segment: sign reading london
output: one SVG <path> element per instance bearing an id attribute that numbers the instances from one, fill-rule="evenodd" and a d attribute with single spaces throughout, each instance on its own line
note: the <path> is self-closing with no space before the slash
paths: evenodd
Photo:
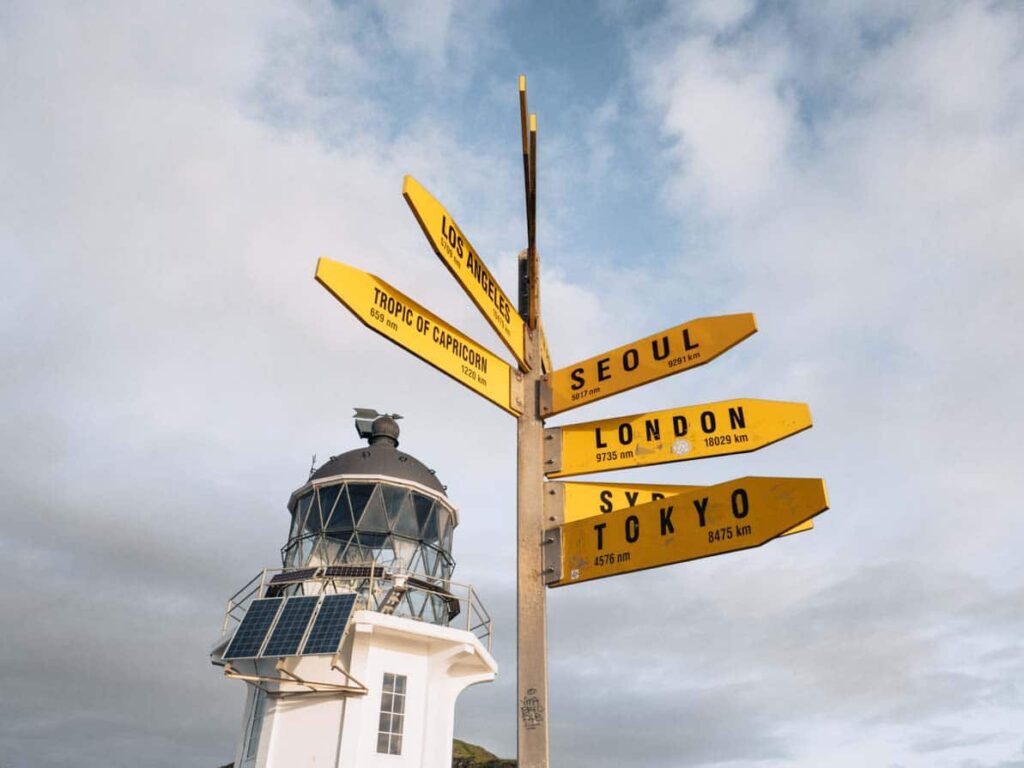
<path id="1" fill-rule="evenodd" d="M 755 399 L 737 399 L 708 404 L 689 406 L 545 429 L 545 474 L 549 477 L 560 477 L 755 451 L 813 426 L 807 404 Z"/>
<path id="2" fill-rule="evenodd" d="M 521 395 L 513 391 L 514 376 L 509 364 L 376 276 L 325 258 L 319 258 L 315 278 L 365 325 L 515 416 L 521 413 Z"/>
<path id="3" fill-rule="evenodd" d="M 759 546 L 828 509 L 828 498 L 822 479 L 746 477 L 630 508 L 620 509 L 601 516 L 582 519 L 549 530 L 546 558 L 549 586 L 556 587 Z"/>
<path id="4" fill-rule="evenodd" d="M 576 481 L 552 481 L 544 483 L 544 518 L 549 523 L 558 525 L 583 519 L 600 516 L 624 508 L 629 508 L 698 490 L 703 486 L 668 484 L 584 482 Z M 813 529 L 813 520 L 808 520 L 780 534 L 784 536 Z"/>
<path id="5" fill-rule="evenodd" d="M 527 369 L 532 367 L 525 355 L 524 340 L 525 324 L 512 302 L 502 289 L 469 241 L 448 212 L 430 193 L 411 176 L 406 175 L 403 186 L 403 195 L 435 252 L 497 333 L 519 363 Z"/>
<path id="6" fill-rule="evenodd" d="M 560 413 L 709 362 L 756 332 L 756 323 L 753 313 L 744 313 L 695 319 L 551 373 L 542 379 L 541 396 L 541 412 L 543 416 Z"/>

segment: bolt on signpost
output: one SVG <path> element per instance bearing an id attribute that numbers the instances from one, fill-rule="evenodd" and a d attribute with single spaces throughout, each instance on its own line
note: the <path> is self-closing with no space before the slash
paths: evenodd
<path id="1" fill-rule="evenodd" d="M 518 364 L 516 368 L 377 276 L 321 257 L 315 278 L 363 323 L 517 418 L 517 748 L 520 768 L 548 768 L 546 589 L 759 546 L 775 538 L 812 529 L 812 518 L 829 508 L 824 483 L 821 479 L 746 477 L 713 486 L 562 481 L 564 477 L 752 452 L 812 427 L 807 404 L 745 398 L 672 408 L 545 429 L 543 419 L 711 362 L 758 331 L 755 319 L 750 313 L 698 318 L 558 370 L 553 368 L 541 318 L 538 254 L 536 244 L 536 116 L 528 113 L 525 76 L 518 79 L 528 246 L 519 256 L 518 306 L 514 305 L 448 211 L 412 176 L 404 178 L 403 195 L 436 255 L 472 300 Z"/>

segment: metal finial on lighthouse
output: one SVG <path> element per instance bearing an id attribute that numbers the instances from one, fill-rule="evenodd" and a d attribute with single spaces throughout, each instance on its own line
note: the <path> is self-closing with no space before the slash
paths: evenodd
<path id="1" fill-rule="evenodd" d="M 382 414 L 374 409 L 362 408 L 354 408 L 354 418 L 357 431 L 360 437 L 369 440 L 373 437 L 373 426 L 375 421 L 381 417 L 386 417 L 392 421 L 395 421 L 403 417 L 398 414 Z M 394 428 L 395 447 L 397 445 L 398 427 L 395 423 Z"/>

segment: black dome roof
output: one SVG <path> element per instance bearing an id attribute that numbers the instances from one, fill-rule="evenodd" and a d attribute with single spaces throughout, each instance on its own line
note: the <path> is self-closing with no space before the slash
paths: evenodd
<path id="1" fill-rule="evenodd" d="M 399 450 L 387 441 L 380 441 L 373 444 L 352 450 L 334 457 L 316 470 L 309 480 L 314 480 L 339 475 L 378 475 L 415 482 L 434 490 L 444 496 L 444 487 L 431 470 L 416 458 Z"/>

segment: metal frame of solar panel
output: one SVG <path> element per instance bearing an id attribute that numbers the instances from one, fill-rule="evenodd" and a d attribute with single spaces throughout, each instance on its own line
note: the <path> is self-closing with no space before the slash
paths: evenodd
<path id="1" fill-rule="evenodd" d="M 250 604 L 223 656 L 224 659 L 253 658 L 257 657 L 267 635 L 274 623 L 284 599 L 280 597 L 254 599 Z"/>
<path id="2" fill-rule="evenodd" d="M 298 655 L 298 651 L 319 600 L 319 596 L 292 596 L 287 599 L 261 655 L 265 657 L 277 657 Z"/>
<path id="3" fill-rule="evenodd" d="M 327 595 L 322 598 L 319 610 L 311 628 L 302 651 L 303 655 L 326 654 L 336 653 L 355 606 L 356 593 L 343 593 L 341 594 Z"/>

